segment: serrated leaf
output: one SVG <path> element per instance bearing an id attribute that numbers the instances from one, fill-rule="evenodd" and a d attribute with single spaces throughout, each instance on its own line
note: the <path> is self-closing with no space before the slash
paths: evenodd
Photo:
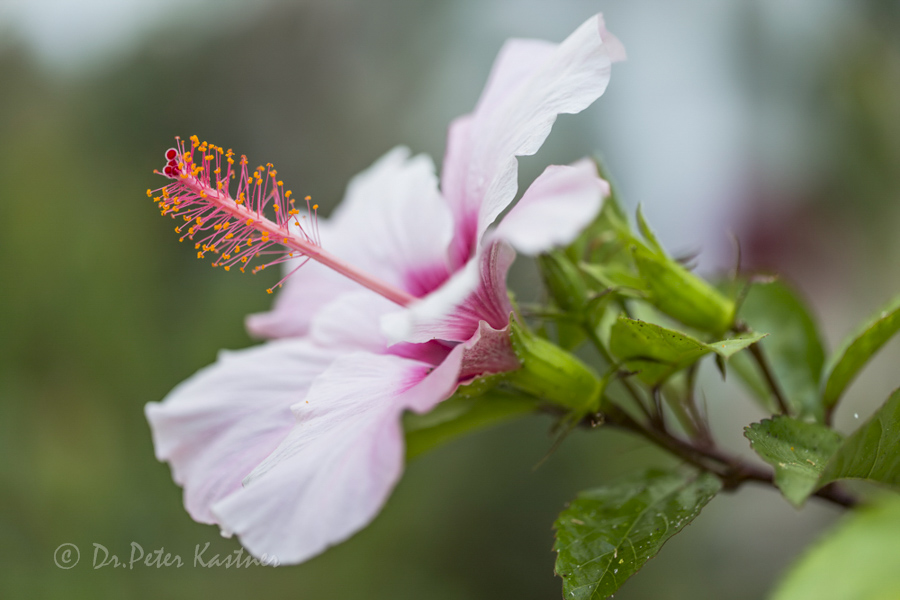
<path id="1" fill-rule="evenodd" d="M 478 394 L 459 393 L 439 404 L 431 412 L 421 415 L 409 412 L 404 415 L 404 425 L 406 441 L 406 457 L 408 461 L 433 448 L 465 434 L 503 422 L 534 412 L 539 407 L 535 399 L 493 388 Z"/>
<path id="2" fill-rule="evenodd" d="M 620 316 L 611 329 L 610 342 L 610 351 L 631 370 L 639 371 L 639 378 L 649 385 L 658 385 L 676 372 L 689 366 L 710 352 L 714 352 L 725 358 L 765 337 L 765 334 L 742 335 L 736 338 L 706 344 L 684 333 L 647 322 Z"/>
<path id="3" fill-rule="evenodd" d="M 894 486 L 900 486 L 900 389 L 893 393 L 882 407 L 838 448 L 824 469 L 818 482 L 819 487 L 836 480 L 850 478 L 867 480 Z"/>
<path id="4" fill-rule="evenodd" d="M 866 321 L 852 334 L 845 339 L 834 354 L 825 371 L 825 383 L 823 391 L 823 402 L 826 407 L 834 406 L 845 390 L 874 354 L 894 335 L 900 330 L 900 296 L 897 296 L 887 305 Z"/>
<path id="5" fill-rule="evenodd" d="M 849 599 L 892 600 L 900 597 L 900 571 L 897 567 L 900 554 L 900 500 L 891 494 L 875 505 L 864 507 L 846 516 L 835 529 L 814 545 L 792 568 L 776 589 L 772 600 L 845 600 Z"/>
<path id="6" fill-rule="evenodd" d="M 664 543 L 690 523 L 721 488 L 720 480 L 709 474 L 687 474 L 653 470 L 619 483 L 583 492 L 555 521 L 556 541 L 554 548 L 558 554 L 555 570 L 563 579 L 564 599 L 592 600 L 607 598 L 657 553 Z"/>
<path id="7" fill-rule="evenodd" d="M 824 412 L 819 393 L 819 383 L 825 356 L 817 325 L 806 306 L 790 288 L 778 281 L 752 284 L 738 314 L 755 330 L 769 332 L 769 337 L 759 342 L 790 409 L 801 416 L 810 416 L 819 421 L 823 420 Z"/>
<path id="8" fill-rule="evenodd" d="M 787 416 L 780 416 L 755 423 L 745 428 L 744 434 L 750 442 L 753 449 L 764 461 L 775 468 L 775 483 L 787 499 L 796 506 L 800 507 L 816 488 L 819 477 L 827 462 L 841 444 L 842 438 L 837 432 L 823 425 L 801 421 Z"/>

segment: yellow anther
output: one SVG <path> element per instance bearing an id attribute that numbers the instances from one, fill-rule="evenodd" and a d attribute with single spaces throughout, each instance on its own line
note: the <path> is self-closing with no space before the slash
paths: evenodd
<path id="1" fill-rule="evenodd" d="M 226 271 L 230 271 L 230 266 L 226 265 L 224 267 L 225 272 Z"/>
<path id="2" fill-rule="evenodd" d="M 307 201 L 310 201 L 311 200 L 311 196 L 307 195 L 304 199 Z"/>
<path id="3" fill-rule="evenodd" d="M 152 190 L 148 189 L 147 190 L 147 196 L 151 198 L 153 197 L 153 193 Z"/>
<path id="4" fill-rule="evenodd" d="M 314 204 L 312 207 L 313 210 L 317 210 L 319 206 L 318 204 Z"/>
<path id="5" fill-rule="evenodd" d="M 273 292 L 272 288 L 268 288 L 267 291 L 268 294 L 272 294 Z"/>

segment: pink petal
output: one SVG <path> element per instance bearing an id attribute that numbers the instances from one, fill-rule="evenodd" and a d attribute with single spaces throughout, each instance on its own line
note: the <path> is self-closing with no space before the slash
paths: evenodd
<path id="1" fill-rule="evenodd" d="M 403 310 L 385 315 L 380 322 L 390 342 L 407 342 L 420 343 L 435 339 L 451 341 L 466 341 L 474 335 L 482 320 L 497 330 L 506 327 L 512 307 L 507 296 L 506 275 L 516 253 L 505 242 L 497 241 L 484 248 L 441 288 Z"/>
<path id="2" fill-rule="evenodd" d="M 586 159 L 569 166 L 550 166 L 534 181 L 518 202 L 500 222 L 492 236 L 507 241 L 517 250 L 527 255 L 536 255 L 554 247 L 565 246 L 572 242 L 578 235 L 598 214 L 603 200 L 610 192 L 608 183 L 598 177 L 594 163 Z"/>
<path id="3" fill-rule="evenodd" d="M 184 488 L 185 507 L 195 520 L 207 523 L 217 522 L 210 509 L 215 502 L 240 489 L 242 479 L 278 446 L 295 422 L 289 407 L 304 397 L 315 376 L 324 371 L 333 358 L 335 353 L 314 346 L 306 341 L 289 340 L 270 343 L 246 350 L 220 353 L 217 363 L 203 369 L 173 390 L 162 403 L 151 403 L 146 406 L 146 415 L 150 424 L 157 458 L 170 463 L 175 481 Z"/>
<path id="4" fill-rule="evenodd" d="M 424 154 L 410 157 L 408 148 L 398 146 L 350 182 L 345 198 L 333 217 L 335 226 L 340 228 L 346 251 L 342 256 L 358 267 L 415 295 L 423 295 L 439 286 L 449 275 L 445 253 L 452 235 L 452 216 L 438 189 L 437 179 L 432 159 Z"/>
<path id="5" fill-rule="evenodd" d="M 276 295 L 272 310 L 262 313 L 251 314 L 246 317 L 245 325 L 249 333 L 256 338 L 271 339 L 302 336 L 308 332 L 311 320 L 319 309 L 342 293 L 359 289 L 358 284 L 326 267 L 310 260 L 288 279 Z M 340 252 L 334 249 L 335 245 L 340 245 L 343 235 L 328 221 L 321 219 L 319 225 L 323 246 L 334 252 Z M 300 259 L 286 262 L 284 269 L 285 274 L 295 270 L 300 263 Z"/>
<path id="6" fill-rule="evenodd" d="M 243 545 L 254 555 L 275 556 L 280 564 L 301 562 L 344 540 L 369 523 L 379 511 L 401 475 L 405 456 L 401 417 L 406 408 L 424 412 L 452 394 L 456 387 L 462 351 L 460 346 L 435 370 L 419 362 L 388 355 L 356 354 L 341 357 L 317 379 L 306 400 L 295 406 L 297 424 L 277 450 L 251 474 L 242 490 L 220 501 L 214 508 L 214 512 L 226 528 L 239 536 Z"/>
<path id="7" fill-rule="evenodd" d="M 517 157 L 534 154 L 546 138 L 558 114 L 581 112 L 604 92 L 609 81 L 612 62 L 624 56 L 621 44 L 606 32 L 601 15 L 597 15 L 586 22 L 558 46 L 552 47 L 531 41 L 510 40 L 501 52 L 482 98 L 473 114 L 456 120 L 451 126 L 442 180 L 442 188 L 456 220 L 451 259 L 453 265 L 461 265 L 472 255 L 481 235 L 515 197 L 517 184 Z"/>
<path id="8" fill-rule="evenodd" d="M 441 285 L 449 276 L 446 254 L 452 232 L 452 217 L 437 188 L 432 160 L 423 154 L 410 158 L 408 149 L 399 146 L 384 156 L 350 182 L 344 199 L 330 220 L 320 220 L 323 245 L 330 253 L 346 260 L 356 267 L 415 295 L 423 295 Z M 257 337 L 272 338 L 304 335 L 308 331 L 311 317 L 328 302 L 344 292 L 362 289 L 357 284 L 310 260 L 285 282 L 277 297 L 272 311 L 248 316 L 246 324 L 249 331 Z M 294 260 L 285 267 L 289 272 L 299 264 Z"/>

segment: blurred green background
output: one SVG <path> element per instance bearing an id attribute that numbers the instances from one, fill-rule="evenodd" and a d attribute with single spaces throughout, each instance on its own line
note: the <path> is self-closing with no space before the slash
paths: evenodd
<path id="1" fill-rule="evenodd" d="M 206 569 L 193 566 L 194 546 L 210 543 L 207 556 L 240 547 L 187 517 L 167 466 L 156 462 L 142 409 L 226 349 L 249 346 L 242 318 L 269 306 L 272 271 L 253 277 L 213 270 L 176 242 L 170 220 L 161 219 L 143 191 L 161 184 L 152 174 L 175 135 L 197 135 L 262 162 L 272 161 L 296 194 L 311 194 L 327 211 L 339 200 L 348 179 L 400 142 L 441 160 L 448 121 L 472 108 L 498 48 L 510 35 L 560 40 L 591 14 L 602 10 L 629 52 L 629 62 L 615 67 L 608 94 L 583 115 L 562 118 L 541 154 L 523 161 L 524 184 L 546 165 L 601 152 L 632 209 L 639 201 L 674 252 L 704 249 L 702 267 L 710 272 L 733 262 L 727 230 L 742 238 L 746 265 L 787 271 L 819 311 L 830 344 L 897 290 L 900 168 L 900 13 L 895 2 L 652 1 L 635 6 L 623 2 L 399 1 L 214 2 L 210 0 L 93 2 L 0 1 L 0 506 L 0 597 L 172 598 L 265 596 L 303 598 L 556 598 L 561 591 L 553 570 L 551 523 L 564 504 L 580 490 L 666 458 L 613 430 L 574 435 L 537 469 L 550 448 L 549 419 L 529 418 L 454 442 L 414 462 L 379 519 L 354 539 L 303 565 L 288 568 Z M 749 488 L 734 496 L 722 495 L 615 597 L 620 598 L 760 598 L 802 548 L 839 515 L 816 502 L 798 513 L 767 489 Z M 725 444 L 746 453 L 740 427 L 764 416 L 709 370 L 702 385 L 714 423 Z M 892 343 L 852 390 L 837 424 L 848 431 L 893 389 L 898 347 Z M 128 561 L 132 544 L 183 556 L 183 568 L 91 568 L 95 543 Z M 69 571 L 54 566 L 54 550 L 66 542 L 79 546 L 82 561 Z M 534 271 L 520 262 L 513 284 L 521 296 L 536 297 Z"/>

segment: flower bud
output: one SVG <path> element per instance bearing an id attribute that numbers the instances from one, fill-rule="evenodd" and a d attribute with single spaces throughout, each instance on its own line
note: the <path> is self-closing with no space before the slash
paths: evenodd
<path id="1" fill-rule="evenodd" d="M 559 308 L 565 311 L 577 311 L 583 307 L 587 299 L 588 289 L 579 270 L 568 258 L 563 252 L 552 252 L 547 254 L 540 255 L 537 262 L 545 285 L 553 300 Z"/>
<path id="2" fill-rule="evenodd" d="M 632 247 L 634 261 L 649 294 L 648 300 L 664 313 L 691 327 L 717 334 L 723 333 L 732 325 L 735 315 L 735 303 L 723 295 L 708 283 L 692 273 L 675 261 L 640 245 Z"/>
<path id="3" fill-rule="evenodd" d="M 545 339 L 536 336 L 512 320 L 510 325 L 512 346 L 515 353 L 523 367 L 508 374 L 508 382 L 519 389 L 557 405 L 581 413 L 590 413 L 599 411 L 604 386 L 595 372 L 576 357 Z"/>

